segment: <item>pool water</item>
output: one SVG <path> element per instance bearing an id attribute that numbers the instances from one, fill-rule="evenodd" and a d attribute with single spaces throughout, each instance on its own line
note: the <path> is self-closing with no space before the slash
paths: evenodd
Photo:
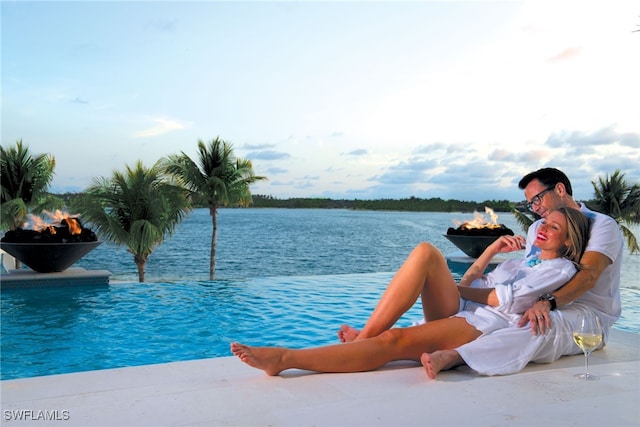
<path id="1" fill-rule="evenodd" d="M 26 377 L 230 355 L 229 344 L 233 340 L 253 344 L 269 344 L 299 347 L 337 342 L 336 332 L 342 323 L 361 325 L 369 314 L 391 276 L 387 274 L 366 274 L 307 277 L 291 277 L 229 281 L 140 284 L 126 283 L 95 287 L 73 287 L 41 289 L 11 289 L 2 292 L 2 379 Z M 420 309 L 417 305 L 406 317 L 406 322 L 420 318 Z"/>
<path id="2" fill-rule="evenodd" d="M 236 341 L 257 345 L 284 345 L 294 347 L 306 347 L 337 342 L 336 332 L 342 323 L 360 326 L 365 322 L 393 273 L 293 277 L 279 277 L 233 281 L 162 283 L 124 283 L 93 287 L 68 287 L 37 289 L 10 289 L 2 291 L 2 379 L 7 379 L 224 356 L 229 356 L 229 342 Z M 625 295 L 625 314 L 630 320 L 621 319 L 620 328 L 640 332 L 639 318 L 640 292 Z M 418 302 L 397 324 L 406 326 L 421 318 L 421 308 Z M 628 312 L 626 305 L 632 305 L 634 312 Z"/>

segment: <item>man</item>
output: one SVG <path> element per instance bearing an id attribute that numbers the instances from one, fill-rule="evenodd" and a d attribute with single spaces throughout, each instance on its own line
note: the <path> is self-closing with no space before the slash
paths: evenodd
<path id="1" fill-rule="evenodd" d="M 565 285 L 551 294 L 542 295 L 536 304 L 527 310 L 517 326 L 498 330 L 453 350 L 447 350 L 423 356 L 423 362 L 430 377 L 435 377 L 437 371 L 465 363 L 480 374 L 489 375 L 502 375 L 518 372 L 530 362 L 543 363 L 551 362 L 564 355 L 581 354 L 582 350 L 572 341 L 572 333 L 580 313 L 591 311 L 599 315 L 604 326 L 606 343 L 610 329 L 621 313 L 621 306 L 619 289 L 623 248 L 623 239 L 617 223 L 607 215 L 591 211 L 585 205 L 574 202 L 570 181 L 564 173 L 555 168 L 543 168 L 527 175 L 521 179 L 519 186 L 524 192 L 530 210 L 542 217 L 529 228 L 525 255 L 530 255 L 534 249 L 531 244 L 536 236 L 539 225 L 552 210 L 562 207 L 578 208 L 592 221 L 589 241 L 581 261 L 581 270 Z"/>

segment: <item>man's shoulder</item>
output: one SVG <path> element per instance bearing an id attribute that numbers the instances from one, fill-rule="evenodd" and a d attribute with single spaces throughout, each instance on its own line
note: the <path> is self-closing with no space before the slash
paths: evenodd
<path id="1" fill-rule="evenodd" d="M 592 226 L 604 226 L 608 224 L 613 225 L 617 227 L 617 222 L 610 216 L 606 214 L 596 211 L 591 210 L 582 204 L 581 210 L 592 222 Z"/>

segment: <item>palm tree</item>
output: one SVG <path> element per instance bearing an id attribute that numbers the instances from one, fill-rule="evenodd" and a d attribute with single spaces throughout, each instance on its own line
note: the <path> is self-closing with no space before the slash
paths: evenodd
<path id="1" fill-rule="evenodd" d="M 165 171 L 176 178 L 186 188 L 193 193 L 205 198 L 212 220 L 212 229 L 210 260 L 210 280 L 214 280 L 215 272 L 215 262 L 218 226 L 217 221 L 218 208 L 222 206 L 235 205 L 248 206 L 251 201 L 250 184 L 267 178 L 255 175 L 253 169 L 251 161 L 246 159 L 235 158 L 232 145 L 216 137 L 206 145 L 202 140 L 198 140 L 198 162 L 193 160 L 183 152 L 178 155 L 172 155 L 163 161 Z"/>
<path id="2" fill-rule="evenodd" d="M 624 178 L 624 174 L 620 170 L 616 170 L 613 175 L 599 178 L 597 182 L 593 181 L 595 199 L 589 202 L 595 210 L 602 212 L 614 218 L 619 225 L 622 233 L 626 240 L 631 253 L 640 252 L 640 247 L 636 237 L 629 227 L 640 224 L 640 184 L 628 184 Z"/>
<path id="3" fill-rule="evenodd" d="M 32 155 L 20 139 L 15 147 L 5 148 L 0 146 L 0 174 L 1 188 L 0 201 L 1 225 L 3 229 L 13 229 L 21 227 L 29 213 L 40 214 L 43 209 L 60 208 L 62 200 L 47 194 L 48 188 L 52 180 L 55 166 L 55 158 L 49 154 Z"/>
<path id="4" fill-rule="evenodd" d="M 93 184 L 79 197 L 74 202 L 74 206 L 81 214 L 83 218 L 90 222 L 99 234 L 109 242 L 119 245 L 124 245 L 133 256 L 138 271 L 139 281 L 144 283 L 146 262 L 153 251 L 166 237 L 172 234 L 191 208 L 189 197 L 185 189 L 165 178 L 157 164 L 148 170 L 139 160 L 134 168 L 126 167 L 126 173 L 114 171 L 111 178 L 94 178 Z"/>
<path id="5" fill-rule="evenodd" d="M 540 219 L 540 216 L 533 212 L 528 209 L 525 202 L 517 202 L 512 212 L 517 222 L 521 227 L 524 232 L 527 233 L 529 228 L 536 220 Z"/>

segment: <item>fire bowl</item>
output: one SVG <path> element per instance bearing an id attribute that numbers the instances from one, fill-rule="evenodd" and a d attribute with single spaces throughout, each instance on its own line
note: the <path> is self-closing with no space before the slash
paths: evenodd
<path id="1" fill-rule="evenodd" d="M 0 247 L 12 256 L 33 270 L 40 273 L 59 272 L 63 271 L 72 265 L 96 247 L 102 243 L 101 241 L 94 241 L 90 242 L 45 243 L 16 243 L 0 242 Z"/>
<path id="2" fill-rule="evenodd" d="M 473 236 L 459 235 L 445 234 L 444 236 L 467 255 L 472 258 L 478 258 L 488 246 L 501 236 Z"/>

